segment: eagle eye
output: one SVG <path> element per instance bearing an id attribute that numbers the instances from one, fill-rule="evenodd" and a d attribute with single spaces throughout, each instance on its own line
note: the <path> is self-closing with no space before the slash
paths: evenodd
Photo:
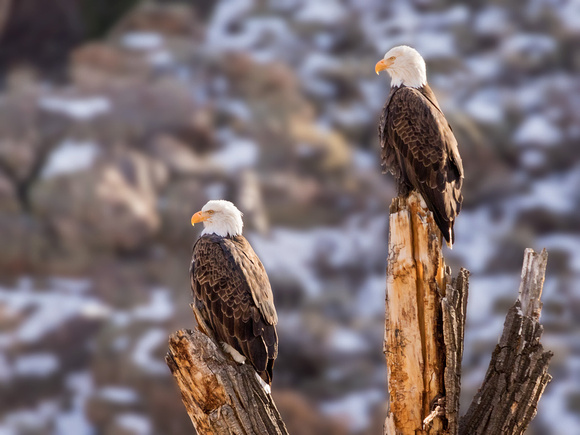
<path id="1" fill-rule="evenodd" d="M 208 210 L 207 212 L 208 214 L 212 215 L 216 212 L 213 210 Z"/>
<path id="2" fill-rule="evenodd" d="M 387 60 L 392 61 L 394 61 L 396 58 L 396 56 L 392 56 Z"/>

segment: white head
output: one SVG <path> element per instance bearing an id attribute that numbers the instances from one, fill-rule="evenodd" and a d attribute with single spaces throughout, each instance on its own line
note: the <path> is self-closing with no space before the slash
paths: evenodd
<path id="1" fill-rule="evenodd" d="M 385 70 L 391 75 L 391 87 L 404 85 L 409 87 L 418 88 L 427 84 L 426 73 L 426 68 L 425 61 L 416 50 L 408 46 L 403 45 L 392 48 L 386 53 L 383 59 L 376 64 L 375 69 L 377 74 L 381 71 Z"/>
<path id="2" fill-rule="evenodd" d="M 191 221 L 192 225 L 200 222 L 204 222 L 204 229 L 201 235 L 210 234 L 215 234 L 223 237 L 241 235 L 243 224 L 242 217 L 242 213 L 237 209 L 233 203 L 225 200 L 210 200 L 205 204 L 203 208 L 192 216 Z"/>

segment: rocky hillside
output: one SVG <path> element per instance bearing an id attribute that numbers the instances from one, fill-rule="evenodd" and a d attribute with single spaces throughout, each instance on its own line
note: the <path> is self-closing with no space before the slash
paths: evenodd
<path id="1" fill-rule="evenodd" d="M 385 376 L 382 349 L 388 204 L 395 193 L 391 177 L 380 173 L 375 123 L 389 90 L 388 77 L 374 75 L 374 65 L 390 47 L 403 43 L 415 46 L 427 60 L 429 80 L 458 139 L 466 173 L 464 208 L 456 224 L 456 246 L 444 254 L 454 270 L 463 265 L 472 271 L 464 369 L 464 411 L 480 383 L 507 310 L 516 296 L 524 247 L 550 251 L 544 298 L 545 346 L 556 353 L 550 371 L 555 380 L 547 388 L 531 433 L 546 434 L 574 433 L 580 422 L 577 334 L 580 330 L 580 228 L 578 224 L 580 169 L 580 8 L 573 2 L 558 5 L 547 1 L 507 2 L 486 5 L 478 2 L 341 0 L 305 1 L 224 0 L 217 2 L 142 2 L 132 9 L 102 37 L 74 45 L 67 55 L 65 81 L 21 59 L 6 63 L 0 99 L 0 397 L 0 434 L 190 434 L 192 430 L 163 359 L 169 332 L 193 325 L 187 272 L 191 247 L 200 230 L 189 225 L 190 216 L 210 198 L 232 199 L 244 213 L 245 232 L 269 272 L 279 313 L 280 356 L 275 369 L 274 396 L 292 434 L 378 434 L 385 414 Z"/>

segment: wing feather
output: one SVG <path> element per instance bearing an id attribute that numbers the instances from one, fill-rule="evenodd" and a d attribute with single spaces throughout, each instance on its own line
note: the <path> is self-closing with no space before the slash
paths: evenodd
<path id="1" fill-rule="evenodd" d="M 454 239 L 453 228 L 454 221 L 461 208 L 463 198 L 461 191 L 463 179 L 463 167 L 456 140 L 428 85 L 420 89 L 405 87 L 393 88 L 382 113 L 379 125 L 379 133 L 382 149 L 381 155 L 383 168 L 393 173 L 398 180 L 399 193 L 404 195 L 412 188 L 420 192 L 433 214 L 436 222 L 446 240 L 452 244 Z"/>
<path id="2" fill-rule="evenodd" d="M 203 235 L 194 246 L 190 274 L 192 290 L 196 305 L 201 306 L 204 319 L 212 328 L 218 340 L 227 343 L 247 358 L 264 380 L 271 383 L 273 362 L 277 356 L 277 336 L 275 326 L 277 322 L 277 317 L 273 302 L 273 296 L 267 275 L 262 264 L 245 238 L 238 236 L 231 238 L 225 238 L 214 235 Z"/>

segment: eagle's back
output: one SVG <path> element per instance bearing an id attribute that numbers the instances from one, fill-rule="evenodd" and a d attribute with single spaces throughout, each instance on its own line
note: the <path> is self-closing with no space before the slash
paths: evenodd
<path id="1" fill-rule="evenodd" d="M 379 136 L 382 149 L 381 156 L 383 170 L 391 172 L 397 180 L 399 195 L 407 195 L 412 188 L 421 193 L 445 239 L 452 244 L 454 240 L 453 226 L 455 218 L 461 209 L 463 198 L 461 192 L 463 177 L 463 168 L 456 141 L 451 129 L 439 107 L 436 99 L 429 86 L 425 85 L 421 88 L 417 89 L 404 86 L 392 88 L 381 115 L 379 126 Z"/>
<path id="2" fill-rule="evenodd" d="M 277 316 L 274 306 L 271 288 L 266 272 L 261 262 L 247 241 L 243 236 L 223 237 L 213 234 L 201 236 L 194 246 L 190 274 L 192 290 L 195 302 L 205 321 L 212 329 L 218 340 L 231 346 L 246 358 L 266 382 L 271 383 L 274 360 L 277 356 L 278 342 L 276 330 Z"/>

